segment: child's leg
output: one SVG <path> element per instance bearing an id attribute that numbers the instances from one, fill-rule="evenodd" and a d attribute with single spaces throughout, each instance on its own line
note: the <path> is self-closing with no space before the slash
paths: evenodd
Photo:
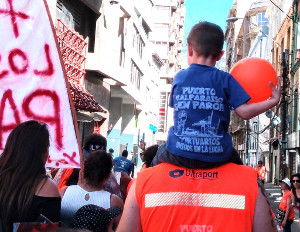
<path id="1" fill-rule="evenodd" d="M 156 155 L 152 161 L 151 166 L 153 166 L 157 165 L 161 163 L 167 163 L 172 164 L 176 166 L 182 167 L 190 169 L 208 169 L 217 167 L 227 163 L 234 163 L 239 165 L 243 165 L 243 163 L 240 158 L 238 152 L 233 148 L 230 158 L 226 161 L 222 162 L 215 163 L 217 162 L 206 162 L 198 160 L 191 159 L 175 155 L 167 151 L 166 146 L 166 142 L 159 147 L 157 152 Z"/>
<path id="2" fill-rule="evenodd" d="M 157 165 L 161 163 L 167 163 L 180 167 L 188 168 L 190 169 L 197 168 L 199 165 L 199 168 L 202 168 L 201 164 L 203 164 L 203 162 L 198 160 L 189 159 L 184 157 L 178 156 L 171 153 L 166 149 L 166 142 L 159 147 L 157 152 L 156 155 L 152 161 L 151 166 L 153 166 Z"/>

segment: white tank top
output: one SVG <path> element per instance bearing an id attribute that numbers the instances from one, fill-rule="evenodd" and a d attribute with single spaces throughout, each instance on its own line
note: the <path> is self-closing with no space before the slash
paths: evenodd
<path id="1" fill-rule="evenodd" d="M 99 191 L 89 192 L 85 190 L 78 185 L 72 185 L 67 188 L 62 199 L 61 206 L 61 221 L 67 225 L 67 226 L 71 223 L 72 219 L 77 211 L 77 210 L 83 206 L 88 204 L 92 204 L 97 205 L 106 209 L 110 208 L 110 203 L 111 193 L 108 192 L 103 190 Z M 88 193 L 90 199 L 86 200 L 85 201 L 85 197 Z"/>

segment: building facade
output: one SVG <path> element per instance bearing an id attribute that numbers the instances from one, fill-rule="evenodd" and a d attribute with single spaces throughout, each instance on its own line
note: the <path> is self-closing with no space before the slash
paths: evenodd
<path id="1" fill-rule="evenodd" d="M 154 28 L 150 35 L 150 40 L 154 46 L 154 51 L 160 58 L 163 65 L 160 70 L 159 74 L 160 78 L 159 87 L 160 94 L 159 105 L 159 114 L 158 129 L 156 138 L 158 145 L 166 141 L 169 128 L 173 125 L 173 109 L 168 107 L 169 103 L 169 98 L 173 79 L 176 74 L 181 68 L 181 53 L 183 46 L 184 29 L 185 7 L 183 6 L 184 0 L 157 0 L 154 1 L 153 20 L 153 26 Z"/>
<path id="2" fill-rule="evenodd" d="M 269 111 L 247 122 L 242 122 L 233 120 L 231 125 L 233 136 L 236 131 L 240 131 L 239 135 L 242 139 L 234 138 L 235 146 L 240 149 L 240 154 L 249 155 L 250 160 L 247 162 L 251 164 L 251 156 L 252 150 L 256 157 L 256 162 L 259 158 L 264 160 L 268 170 L 268 180 L 277 183 L 279 179 L 290 176 L 299 171 L 299 100 L 298 96 L 299 80 L 299 69 L 300 63 L 297 57 L 298 41 L 299 1 L 286 0 L 268 1 L 253 1 L 247 10 L 244 16 L 238 13 L 239 0 L 237 0 L 228 15 L 228 19 L 234 17 L 243 18 L 242 22 L 240 26 L 229 20 L 226 32 L 226 40 L 228 41 L 226 65 L 228 70 L 240 59 L 246 57 L 260 57 L 269 61 L 273 66 L 281 81 L 281 99 L 280 104 Z M 255 29 L 251 29 L 251 25 L 255 24 Z M 244 145 L 241 143 L 245 141 Z"/>
<path id="3" fill-rule="evenodd" d="M 98 133 L 107 137 L 108 149 L 113 148 L 117 157 L 125 148 L 130 152 L 138 153 L 138 142 L 142 139 L 149 145 L 157 142 L 157 132 L 159 127 L 160 99 L 162 86 L 162 77 L 170 85 L 174 73 L 180 68 L 177 56 L 180 52 L 183 35 L 183 30 L 179 31 L 183 27 L 184 13 L 180 11 L 183 1 L 177 0 L 164 1 L 140 0 L 127 1 L 99 0 L 95 1 L 87 0 L 57 0 L 48 2 L 49 9 L 55 26 L 58 19 L 74 34 L 76 34 L 86 42 L 86 52 L 82 71 L 84 75 L 78 82 L 75 89 L 80 96 L 85 96 L 83 104 L 75 105 L 81 140 L 83 141 L 86 136 L 93 133 Z M 91 97 L 96 106 L 94 110 L 85 106 L 90 102 L 85 95 Z M 166 23 L 168 27 L 168 33 L 160 34 Z M 164 13 L 161 18 L 157 17 L 158 13 Z M 79 87 L 86 95 L 77 90 Z M 163 39 L 155 35 L 164 35 Z M 68 69 L 69 62 L 65 65 Z M 160 8 L 165 11 L 159 12 Z M 174 31 L 175 26 L 178 30 Z"/>
<path id="4" fill-rule="evenodd" d="M 227 44 L 227 48 L 226 52 L 227 56 L 226 61 L 227 71 L 230 71 L 234 64 L 244 58 L 249 57 L 257 57 L 266 59 L 269 55 L 268 42 L 268 20 L 265 16 L 268 1 L 262 0 L 260 1 L 254 1 L 248 5 L 248 9 L 241 6 L 242 1 L 236 1 L 232 7 L 228 14 L 227 25 L 225 36 Z M 268 118 L 263 114 L 246 121 L 245 121 L 240 118 L 233 112 L 231 116 L 231 122 L 230 131 L 233 138 L 234 144 L 242 159 L 245 163 L 252 166 L 256 166 L 258 160 L 264 160 L 268 164 L 268 148 L 269 130 L 263 129 L 268 126 L 269 122 Z M 240 12 L 241 10 L 244 15 L 243 16 Z"/>

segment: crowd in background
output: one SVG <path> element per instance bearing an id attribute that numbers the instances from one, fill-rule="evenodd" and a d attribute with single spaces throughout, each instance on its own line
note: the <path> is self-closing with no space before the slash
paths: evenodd
<path id="1" fill-rule="evenodd" d="M 49 154 L 49 133 L 46 124 L 35 121 L 27 121 L 17 126 L 9 136 L 3 153 L 0 158 L 0 184 L 1 188 L 0 195 L 0 231 L 13 231 L 14 223 L 35 222 L 59 222 L 60 231 L 70 229 L 81 228 L 93 231 L 115 231 L 120 220 L 128 191 L 127 187 L 132 180 L 135 164 L 126 159 L 128 152 L 124 149 L 122 156 L 112 159 L 113 150 L 106 151 L 107 142 L 103 136 L 96 134 L 88 136 L 84 142 L 83 150 L 84 160 L 82 169 L 61 169 L 49 168 L 46 176 L 45 164 Z M 143 148 L 141 157 L 145 164 L 144 168 L 149 167 L 158 147 L 156 144 L 145 151 L 145 144 L 142 140 Z"/>

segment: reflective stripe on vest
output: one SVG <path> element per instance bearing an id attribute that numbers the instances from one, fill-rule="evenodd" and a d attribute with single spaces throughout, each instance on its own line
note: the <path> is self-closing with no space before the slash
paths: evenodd
<path id="1" fill-rule="evenodd" d="M 167 193 L 154 193 L 145 195 L 145 208 L 152 207 L 164 206 L 175 205 L 196 206 L 209 207 L 213 207 L 233 209 L 245 209 L 245 196 L 236 195 L 222 194 L 206 194 L 198 193 L 176 192 L 171 192 Z"/>

